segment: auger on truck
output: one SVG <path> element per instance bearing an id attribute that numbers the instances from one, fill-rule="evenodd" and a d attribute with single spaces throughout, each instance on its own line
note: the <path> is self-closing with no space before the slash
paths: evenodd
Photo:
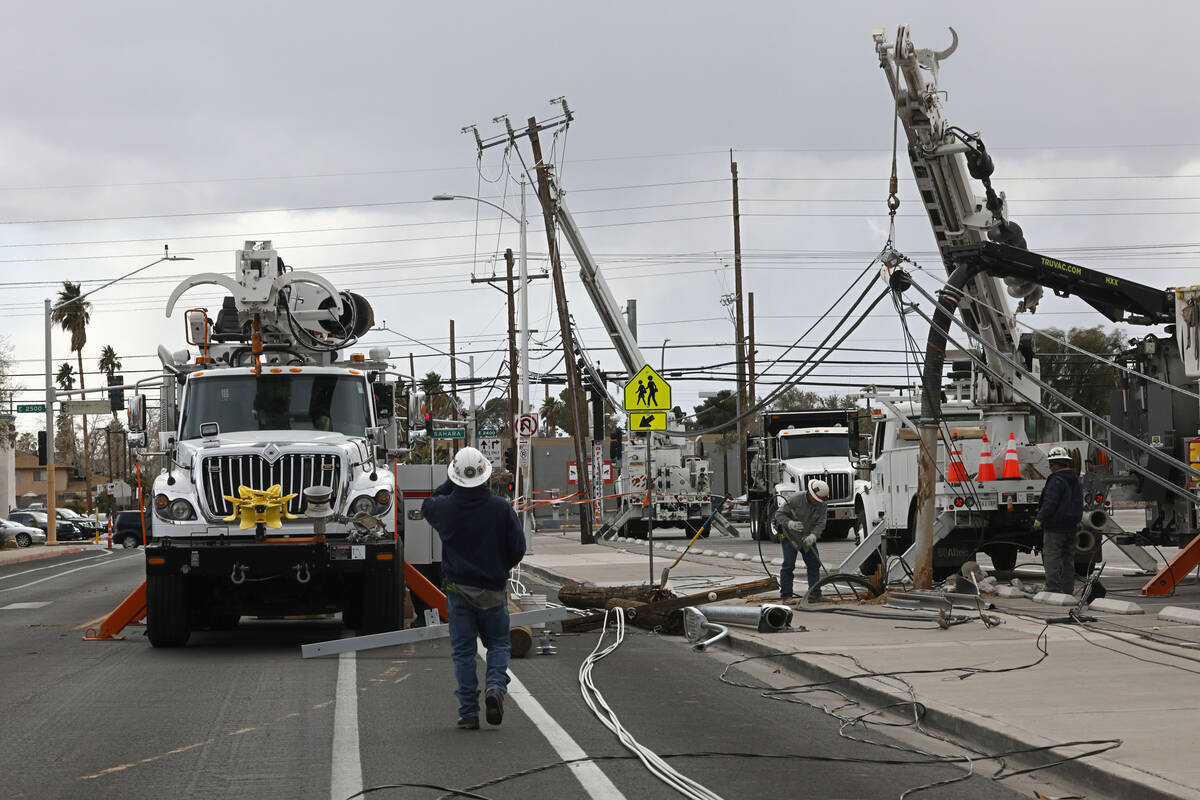
<path id="1" fill-rule="evenodd" d="M 1014 563 L 1017 550 L 1040 550 L 1040 536 L 1029 530 L 1047 473 L 1041 450 L 1034 445 L 1034 407 L 1041 407 L 1042 389 L 1053 391 L 1038 379 L 1030 334 L 1019 334 L 1005 294 L 1021 299 L 1017 310 L 1035 310 L 1045 285 L 1060 295 L 1077 294 L 1114 321 L 1159 325 L 1175 320 L 1182 331 L 1186 320 L 1174 308 L 1176 290 L 1157 290 L 1027 251 L 1021 228 L 1008 219 L 1005 197 L 990 185 L 994 166 L 979 136 L 949 125 L 943 117 L 937 80 L 939 62 L 953 53 L 958 39 L 942 53 L 914 48 L 903 26 L 893 47 L 881 30 L 874 34 L 877 55 L 895 97 L 897 118 L 906 133 L 908 157 L 949 278 L 931 319 L 921 399 L 879 397 L 872 451 L 863 455 L 873 478 L 856 499 L 856 507 L 873 533 L 843 564 L 843 569 L 870 568 L 881 539 L 886 553 L 904 556 L 889 567 L 889 578 L 910 570 L 946 573 L 982 549 L 1001 570 Z M 946 346 L 955 344 L 949 329 L 955 311 L 983 355 L 974 356 L 967 402 L 943 402 L 940 396 Z M 999 476 L 1009 436 L 1015 444 L 1018 477 L 993 482 L 977 480 L 983 434 L 990 439 L 992 462 Z M 901 255 L 891 250 L 882 260 L 893 289 L 901 294 L 912 285 Z M 1084 536 L 1092 544 L 1077 555 L 1077 572 L 1100 559 L 1101 538 Z M 1155 563 L 1129 543 L 1117 542 L 1138 564 Z M 982 182 L 986 195 L 977 198 L 971 188 L 974 180 Z M 1094 528 L 1111 529 L 1111 522 L 1090 517 Z M 1065 443 L 1084 454 L 1090 452 L 1086 442 Z M 1104 485 L 1091 499 L 1102 502 L 1109 489 Z M 932 563 L 919 563 L 921 553 L 932 554 Z M 1156 484 L 1169 493 L 1173 487 L 1160 478 Z M 948 451 L 952 446 L 959 454 L 957 464 Z M 1176 460 L 1171 469 L 1190 469 Z"/>
<path id="2" fill-rule="evenodd" d="M 341 612 L 346 625 L 366 633 L 400 629 L 403 590 L 403 546 L 387 452 L 397 447 L 396 382 L 389 379 L 386 348 L 373 349 L 368 356 L 344 353 L 373 323 L 370 305 L 360 296 L 339 290 L 318 274 L 289 269 L 268 241 L 251 241 L 235 254 L 234 276 L 202 273 L 182 281 L 167 301 L 166 316 L 171 317 L 182 294 L 195 287 L 213 283 L 229 293 L 214 321 L 202 308 L 185 312 L 186 339 L 195 351 L 158 348 L 164 371 L 160 395 L 160 449 L 162 468 L 151 491 L 155 535 L 145 546 L 147 636 L 155 647 L 183 646 L 194 629 L 234 627 L 242 615 L 291 615 Z M 145 442 L 145 396 L 130 397 L 130 429 Z"/>

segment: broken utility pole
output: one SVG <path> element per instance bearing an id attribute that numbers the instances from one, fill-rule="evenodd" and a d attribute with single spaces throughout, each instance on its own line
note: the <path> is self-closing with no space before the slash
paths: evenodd
<path id="1" fill-rule="evenodd" d="M 555 234 L 555 219 L 549 179 L 549 168 L 543 160 L 536 119 L 530 116 L 526 133 L 530 141 L 535 161 L 538 183 L 538 194 L 542 207 L 544 218 L 564 356 L 564 367 L 567 375 L 569 400 L 574 428 L 573 435 L 577 469 L 576 474 L 579 498 L 584 501 L 592 499 L 587 467 L 588 461 L 585 443 L 586 424 L 579 407 L 582 391 L 574 353 L 575 348 L 569 317 L 560 255 Z M 594 543 L 591 526 L 591 514 L 582 502 L 579 515 L 581 545 Z"/>
<path id="2" fill-rule="evenodd" d="M 739 484 L 744 492 L 748 484 L 747 476 L 745 423 L 741 416 L 748 407 L 746 395 L 745 344 L 745 328 L 743 312 L 743 287 L 742 283 L 740 221 L 737 162 L 732 160 L 732 149 L 730 158 L 732 186 L 735 292 L 735 327 L 737 390 L 737 410 L 738 416 L 737 433 L 739 460 Z"/>

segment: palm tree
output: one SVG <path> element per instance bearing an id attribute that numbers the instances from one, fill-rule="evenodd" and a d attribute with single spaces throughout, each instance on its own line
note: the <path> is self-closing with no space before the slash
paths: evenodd
<path id="1" fill-rule="evenodd" d="M 116 372 L 122 369 L 122 362 L 111 345 L 105 345 L 102 349 L 100 358 L 98 362 L 98 367 L 99 371 L 105 374 L 110 387 Z M 113 423 L 118 423 L 116 411 L 112 410 Z"/>
<path id="2" fill-rule="evenodd" d="M 80 389 L 84 389 L 84 373 L 82 361 L 82 350 L 87 341 L 86 328 L 90 321 L 90 312 L 91 304 L 83 298 L 80 284 L 64 280 L 63 288 L 58 295 L 56 304 L 51 313 L 51 319 L 59 324 L 62 330 L 71 334 L 71 349 L 77 354 Z M 91 514 L 93 508 L 91 486 L 90 461 L 86 444 L 89 442 L 87 416 L 83 414 L 83 436 L 85 444 L 83 459 L 86 499 L 86 513 Z"/>
<path id="3" fill-rule="evenodd" d="M 56 374 L 55 381 L 59 388 L 65 391 L 68 391 L 73 388 L 75 382 L 74 373 L 74 367 L 68 362 L 63 362 L 60 366 Z M 77 447 L 74 435 L 73 426 L 69 427 L 71 434 L 70 438 L 70 448 L 73 460 L 77 460 Z M 70 418 L 66 415 L 59 415 L 58 420 L 61 430 L 69 428 L 61 424 L 64 421 L 70 423 Z"/>
<path id="4" fill-rule="evenodd" d="M 556 398 L 547 396 L 543 402 L 539 410 L 543 423 L 548 435 L 556 435 L 556 429 L 561 427 L 562 419 L 567 409 L 564 402 Z"/>

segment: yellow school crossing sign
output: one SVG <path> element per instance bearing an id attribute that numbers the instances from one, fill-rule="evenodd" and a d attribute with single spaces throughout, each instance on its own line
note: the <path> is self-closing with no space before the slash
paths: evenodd
<path id="1" fill-rule="evenodd" d="M 654 431 L 667 431 L 667 413 L 659 411 L 643 412 L 630 411 L 629 416 L 629 430 L 633 432 Z"/>
<path id="2" fill-rule="evenodd" d="M 662 377 L 647 364 L 642 367 L 624 386 L 624 409 L 631 413 L 643 411 L 667 411 L 671 409 L 671 387 Z"/>

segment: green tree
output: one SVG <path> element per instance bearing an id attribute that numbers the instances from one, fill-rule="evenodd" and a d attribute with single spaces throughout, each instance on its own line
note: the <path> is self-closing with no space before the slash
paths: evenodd
<path id="1" fill-rule="evenodd" d="M 14 384 L 11 378 L 11 345 L 6 337 L 0 336 L 0 407 L 11 409 L 16 393 L 21 387 Z M 12 420 L 5 417 L 0 423 L 0 436 L 11 445 L 15 443 L 18 435 Z"/>
<path id="2" fill-rule="evenodd" d="M 1118 370 L 1085 353 L 1095 354 L 1110 359 L 1125 347 L 1127 334 L 1119 329 L 1105 330 L 1102 325 L 1089 328 L 1072 328 L 1066 332 L 1052 328 L 1035 335 L 1035 354 L 1040 363 L 1042 380 L 1098 416 L 1109 416 L 1111 394 L 1118 384 Z M 1071 410 L 1055 398 L 1043 394 L 1043 403 L 1052 411 L 1066 411 Z M 1086 352 L 1081 353 L 1053 340 L 1063 340 Z"/>
<path id="3" fill-rule="evenodd" d="M 737 399 L 732 390 L 720 390 L 716 396 L 707 398 L 699 405 L 694 407 L 695 414 L 693 419 L 688 421 L 686 427 L 690 430 L 697 430 L 708 429 L 731 421 L 737 417 Z"/>
<path id="4" fill-rule="evenodd" d="M 83 298 L 80 284 L 64 281 L 51 314 L 52 321 L 58 323 L 62 330 L 71 334 L 71 350 L 77 354 L 79 383 L 81 390 L 85 388 L 82 352 L 87 340 L 87 326 L 90 322 L 90 312 L 91 304 Z M 86 511 L 90 514 L 92 510 L 92 500 L 90 460 L 85 446 L 83 462 L 86 498 Z M 83 415 L 83 434 L 85 443 L 89 442 L 87 416 Z"/>
<path id="5" fill-rule="evenodd" d="M 68 362 L 63 362 L 60 366 L 56 374 L 55 381 L 59 388 L 65 391 L 71 390 L 75 384 L 74 367 Z"/>
<path id="6" fill-rule="evenodd" d="M 822 395 L 812 391 L 806 391 L 793 386 L 781 393 L 769 406 L 770 410 L 777 411 L 791 411 L 815 409 L 826 409 L 849 408 L 855 405 L 857 398 L 853 395 L 839 395 L 835 393 L 827 395 Z"/>
<path id="7" fill-rule="evenodd" d="M 557 436 L 559 428 L 565 427 L 561 423 L 564 417 L 570 418 L 570 414 L 563 401 L 551 396 L 547 396 L 538 410 L 542 421 L 542 429 L 547 436 Z"/>
<path id="8" fill-rule="evenodd" d="M 56 436 L 56 450 L 69 450 L 74 461 L 78 462 L 78 448 L 71 416 L 66 414 L 59 414 L 56 418 L 56 425 L 58 429 Z M 59 388 L 65 391 L 71 390 L 75 383 L 74 367 L 68 362 L 63 362 L 59 367 L 55 377 L 55 381 Z"/>

